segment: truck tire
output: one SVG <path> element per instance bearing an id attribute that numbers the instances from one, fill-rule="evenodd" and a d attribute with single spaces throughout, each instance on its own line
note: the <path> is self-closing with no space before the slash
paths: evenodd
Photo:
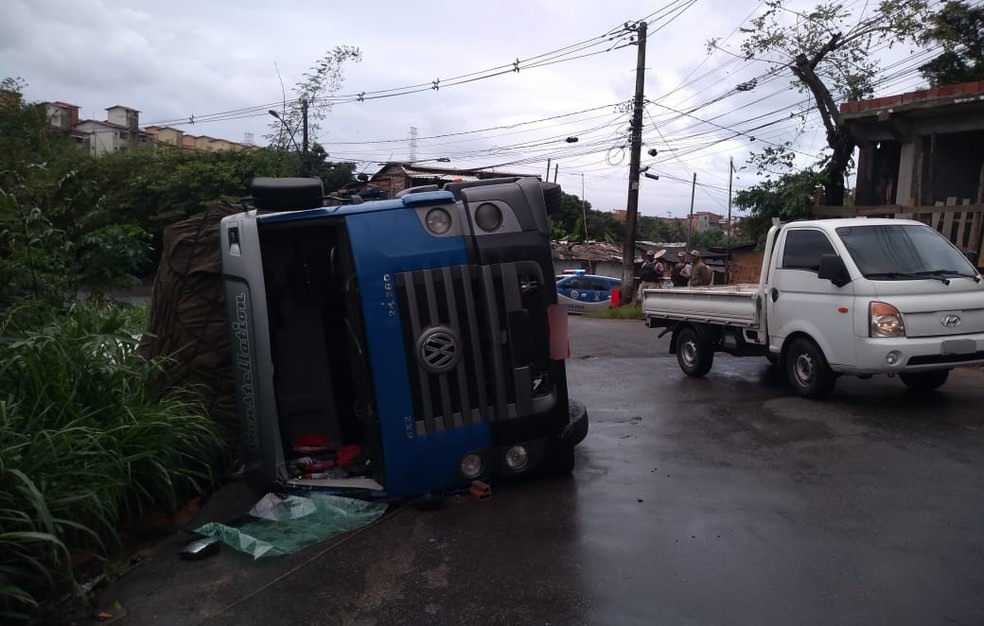
<path id="1" fill-rule="evenodd" d="M 950 371 L 949 369 L 912 373 L 902 373 L 898 376 L 906 386 L 913 391 L 918 392 L 927 392 L 935 390 L 942 386 L 947 381 Z"/>
<path id="2" fill-rule="evenodd" d="M 679 366 L 684 373 L 692 377 L 701 377 L 708 373 L 713 365 L 714 351 L 712 346 L 693 326 L 687 326 L 680 330 L 676 337 L 676 354 Z"/>
<path id="3" fill-rule="evenodd" d="M 573 471 L 575 462 L 574 445 L 569 441 L 558 438 L 554 438 L 549 440 L 545 449 L 542 463 L 540 467 L 540 474 L 548 476 L 563 476 L 571 474 Z"/>
<path id="4" fill-rule="evenodd" d="M 561 438 L 569 442 L 572 446 L 576 446 L 584 440 L 588 433 L 589 425 L 586 406 L 582 403 L 573 399 L 569 399 L 569 423 L 562 433 Z"/>
<path id="5" fill-rule="evenodd" d="M 834 387 L 836 380 L 835 375 L 829 366 L 822 352 L 814 342 L 804 337 L 797 337 L 787 347 L 784 360 L 788 382 L 800 396 L 813 399 L 820 399 L 830 394 Z"/>

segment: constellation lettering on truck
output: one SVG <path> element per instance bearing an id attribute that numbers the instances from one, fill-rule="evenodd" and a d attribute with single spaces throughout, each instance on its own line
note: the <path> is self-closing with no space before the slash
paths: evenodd
<path id="1" fill-rule="evenodd" d="M 247 294 L 243 292 L 236 295 L 236 319 L 232 322 L 233 332 L 237 342 L 236 368 L 239 374 L 240 386 L 242 394 L 241 398 L 244 409 L 245 429 L 245 446 L 251 450 L 257 450 L 258 443 L 255 404 L 248 327 L 248 311 Z"/>
<path id="2" fill-rule="evenodd" d="M 386 295 L 386 306 L 389 317 L 397 317 L 397 304 L 395 298 L 395 286 L 391 275 L 387 273 L 383 275 L 383 284 Z"/>

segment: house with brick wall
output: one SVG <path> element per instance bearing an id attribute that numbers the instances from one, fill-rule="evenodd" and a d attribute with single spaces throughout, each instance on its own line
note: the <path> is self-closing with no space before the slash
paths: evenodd
<path id="1" fill-rule="evenodd" d="M 427 166 L 423 166 L 410 162 L 387 162 L 378 171 L 362 183 L 360 191 L 375 187 L 388 195 L 391 199 L 399 192 L 412 187 L 433 184 L 441 185 L 451 182 L 467 182 L 492 178 L 511 177 L 540 177 L 532 174 L 519 174 L 488 170 L 480 168 L 472 169 L 461 169 Z"/>
<path id="2" fill-rule="evenodd" d="M 840 105 L 841 123 L 859 145 L 858 171 L 854 207 L 817 207 L 814 212 L 819 216 L 856 215 L 903 217 L 920 220 L 937 229 L 962 250 L 980 252 L 984 244 L 984 80 L 924 89 L 870 100 L 846 102 Z"/>

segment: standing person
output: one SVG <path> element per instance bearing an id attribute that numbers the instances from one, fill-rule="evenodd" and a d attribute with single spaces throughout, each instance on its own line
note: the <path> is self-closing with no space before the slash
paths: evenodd
<path id="1" fill-rule="evenodd" d="M 667 251 L 664 249 L 657 252 L 650 250 L 646 252 L 646 258 L 640 270 L 640 285 L 637 296 L 637 301 L 641 302 L 644 289 L 658 289 L 662 280 L 665 269 L 661 260 Z"/>
<path id="2" fill-rule="evenodd" d="M 670 278 L 674 287 L 683 287 L 687 286 L 689 281 L 691 268 L 687 260 L 687 254 L 683 251 L 677 252 L 677 261 L 671 269 Z"/>
<path id="3" fill-rule="evenodd" d="M 702 259 L 699 251 L 695 249 L 690 251 L 690 256 L 692 260 L 692 269 L 690 281 L 690 286 L 706 286 L 711 284 L 712 274 L 711 270 Z"/>

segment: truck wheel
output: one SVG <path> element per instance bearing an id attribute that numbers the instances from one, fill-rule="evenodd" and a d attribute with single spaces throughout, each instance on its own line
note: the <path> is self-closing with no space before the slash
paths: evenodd
<path id="1" fill-rule="evenodd" d="M 549 440 L 544 451 L 544 455 L 540 470 L 541 473 L 548 476 L 560 476 L 572 474 L 574 467 L 574 445 L 569 441 L 558 438 L 554 438 Z"/>
<path id="2" fill-rule="evenodd" d="M 561 438 L 567 440 L 572 446 L 576 446 L 586 438 L 589 426 L 587 410 L 584 404 L 574 399 L 569 399 L 569 423 L 562 433 Z"/>
<path id="3" fill-rule="evenodd" d="M 675 351 L 680 368 L 686 375 L 694 377 L 701 377 L 710 371 L 713 363 L 714 351 L 710 343 L 701 337 L 699 333 L 693 327 L 687 326 L 677 334 Z"/>
<path id="4" fill-rule="evenodd" d="M 944 369 L 914 373 L 901 373 L 899 376 L 903 383 L 908 386 L 911 390 L 918 392 L 926 392 L 935 390 L 942 386 L 947 380 L 950 372 L 950 369 Z"/>
<path id="5" fill-rule="evenodd" d="M 836 379 L 834 373 L 830 369 L 822 352 L 811 340 L 800 337 L 793 340 L 787 349 L 784 360 L 786 368 L 787 379 L 796 392 L 803 397 L 817 399 L 825 397 L 833 390 Z"/>

